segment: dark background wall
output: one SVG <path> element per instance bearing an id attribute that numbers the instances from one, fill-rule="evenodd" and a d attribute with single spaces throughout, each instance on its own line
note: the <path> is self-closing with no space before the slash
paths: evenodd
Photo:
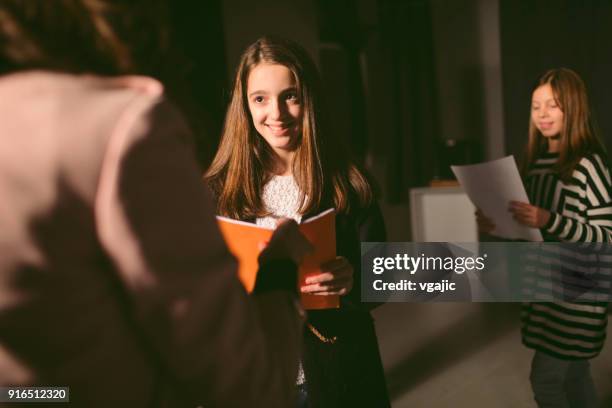
<path id="1" fill-rule="evenodd" d="M 596 0 L 562 0 L 554 1 L 500 0 L 501 45 L 503 68 L 503 86 L 505 113 L 506 145 L 507 151 L 515 154 L 521 152 L 525 137 L 528 121 L 531 86 L 542 73 L 551 67 L 566 67 L 576 70 L 586 82 L 590 95 L 592 107 L 604 139 L 609 147 L 612 140 L 612 115 L 608 114 L 612 106 L 612 76 L 612 41 L 612 2 Z"/>

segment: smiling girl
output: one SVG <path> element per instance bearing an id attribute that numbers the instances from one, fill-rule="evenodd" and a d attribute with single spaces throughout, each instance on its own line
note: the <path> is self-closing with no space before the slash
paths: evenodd
<path id="1" fill-rule="evenodd" d="M 516 221 L 525 226 L 541 229 L 545 240 L 582 243 L 589 242 L 612 243 L 612 183 L 605 150 L 593 129 L 585 85 L 580 77 L 572 70 L 561 68 L 548 71 L 540 78 L 532 93 L 529 137 L 523 171 L 527 191 L 532 204 L 511 201 L 510 208 Z M 540 407 L 597 407 L 595 388 L 590 373 L 589 360 L 597 356 L 603 348 L 607 324 L 607 303 L 587 302 L 582 303 L 556 302 L 552 303 L 530 303 L 525 305 L 522 312 L 522 340 L 526 346 L 536 350 L 532 363 L 531 382 L 536 401 Z M 480 213 L 478 226 L 483 233 L 492 230 L 493 224 Z"/>
<path id="2" fill-rule="evenodd" d="M 363 171 L 348 159 L 340 145 L 338 136 L 329 131 L 321 97 L 318 73 L 313 62 L 304 50 L 294 42 L 265 36 L 249 46 L 241 58 L 218 152 L 204 178 L 217 196 L 218 212 L 222 215 L 252 222 L 263 226 L 274 227 L 278 218 L 285 217 L 301 220 L 331 207 L 336 209 L 336 228 L 337 258 L 321 266 L 321 274 L 308 278 L 300 290 L 304 293 L 342 296 L 340 309 L 309 311 L 304 340 L 303 367 L 297 375 L 297 384 L 302 406 L 319 407 L 389 406 L 383 372 L 373 325 L 368 309 L 359 300 L 359 275 L 354 270 L 360 271 L 360 241 L 385 241 L 385 227 L 370 184 Z"/>

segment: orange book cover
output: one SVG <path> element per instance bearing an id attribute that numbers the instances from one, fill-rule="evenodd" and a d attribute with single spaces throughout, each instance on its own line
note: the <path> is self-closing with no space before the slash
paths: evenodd
<path id="1" fill-rule="evenodd" d="M 268 242 L 273 233 L 273 229 L 264 228 L 251 223 L 236 220 L 219 216 L 217 218 L 221 232 L 230 251 L 239 261 L 239 277 L 249 293 L 253 290 L 258 268 L 258 258 L 260 251 L 260 243 Z M 314 252 L 306 256 L 299 267 L 298 283 L 301 287 L 308 276 L 320 273 L 320 265 L 335 258 L 336 252 L 335 212 L 332 208 L 304 221 L 299 225 L 299 229 L 314 247 Z M 307 294 L 301 294 L 301 300 L 304 308 L 309 310 L 339 308 L 339 296 L 326 296 Z"/>

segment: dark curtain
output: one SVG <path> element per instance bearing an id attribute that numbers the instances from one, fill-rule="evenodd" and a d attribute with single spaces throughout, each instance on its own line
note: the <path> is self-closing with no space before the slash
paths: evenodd
<path id="1" fill-rule="evenodd" d="M 166 63 L 164 71 L 160 74 L 170 96 L 182 110 L 195 134 L 197 157 L 203 170 L 209 165 L 217 148 L 226 107 L 229 97 L 228 84 L 226 84 L 227 73 L 223 27 L 223 19 L 220 0 L 212 0 L 204 2 L 196 1 L 170 3 L 170 24 L 171 28 L 170 47 L 171 57 Z"/>
<path id="2" fill-rule="evenodd" d="M 435 68 L 433 50 L 431 10 L 429 2 L 425 0 L 379 0 L 380 26 L 383 54 L 388 66 L 388 73 L 391 79 L 389 93 L 391 102 L 393 131 L 389 134 L 387 173 L 385 184 L 389 202 L 404 202 L 410 187 L 426 185 L 436 174 L 438 165 L 435 151 L 439 133 L 437 124 Z"/>
<path id="3" fill-rule="evenodd" d="M 358 15 L 357 2 L 350 0 L 319 0 L 316 2 L 319 28 L 319 62 L 325 97 L 331 117 L 331 125 L 336 137 L 340 137 L 349 149 L 353 158 L 363 164 L 368 147 L 364 93 L 364 81 L 360 61 L 360 56 L 368 34 Z"/>
<path id="4" fill-rule="evenodd" d="M 381 0 L 361 3 L 347 0 L 327 1 L 319 0 L 317 4 L 319 21 L 320 45 L 320 66 L 334 127 L 337 133 L 347 141 L 351 151 L 358 160 L 363 161 L 369 153 L 375 152 L 375 157 L 384 157 L 384 179 L 380 179 L 385 197 L 391 203 L 405 202 L 409 187 L 426 185 L 438 172 L 435 153 L 439 134 L 436 121 L 436 89 L 430 5 L 428 0 Z"/>

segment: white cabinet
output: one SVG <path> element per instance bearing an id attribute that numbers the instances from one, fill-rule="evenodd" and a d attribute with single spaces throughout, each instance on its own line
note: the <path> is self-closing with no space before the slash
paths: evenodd
<path id="1" fill-rule="evenodd" d="M 475 216 L 475 208 L 461 187 L 427 187 L 410 189 L 410 205 L 411 219 L 412 241 L 417 242 L 478 242 L 478 237 Z"/>

